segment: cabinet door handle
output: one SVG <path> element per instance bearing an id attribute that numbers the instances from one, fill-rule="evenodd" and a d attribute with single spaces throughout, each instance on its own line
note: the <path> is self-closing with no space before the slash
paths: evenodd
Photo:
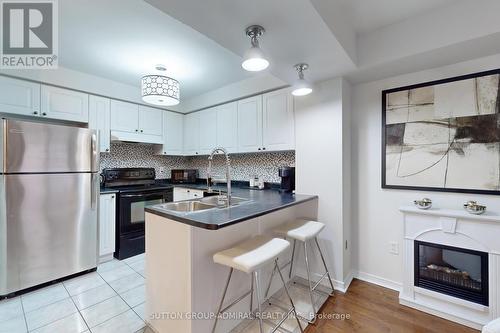
<path id="1" fill-rule="evenodd" d="M 33 112 L 34 115 L 38 115 L 38 112 L 36 111 Z"/>
<path id="2" fill-rule="evenodd" d="M 43 111 L 42 116 L 46 116 L 47 114 L 48 113 L 44 112 Z"/>
<path id="3" fill-rule="evenodd" d="M 138 132 L 138 129 L 136 129 L 135 132 Z"/>
<path id="4" fill-rule="evenodd" d="M 166 152 L 162 153 L 165 155 L 168 153 Z"/>
<path id="5" fill-rule="evenodd" d="M 259 152 L 261 149 L 262 148 L 258 148 Z"/>
<path id="6" fill-rule="evenodd" d="M 106 148 L 105 151 L 108 152 L 109 152 L 109 148 Z"/>
<path id="7" fill-rule="evenodd" d="M 264 148 L 263 146 L 262 150 L 266 150 L 265 146 Z"/>
<path id="8" fill-rule="evenodd" d="M 111 196 L 112 199 L 116 198 L 114 197 L 116 196 Z"/>
<path id="9" fill-rule="evenodd" d="M 143 133 L 143 130 L 141 128 L 140 132 Z"/>

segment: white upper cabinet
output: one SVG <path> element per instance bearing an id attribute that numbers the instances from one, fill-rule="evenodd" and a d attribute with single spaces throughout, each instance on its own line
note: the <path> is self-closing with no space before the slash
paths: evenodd
<path id="1" fill-rule="evenodd" d="M 159 144 L 163 144 L 163 110 L 138 105 L 131 103 L 113 100 L 111 103 L 111 140 L 138 142 Z"/>
<path id="2" fill-rule="evenodd" d="M 139 133 L 139 106 L 136 104 L 125 102 L 113 100 L 111 102 L 111 129 L 114 131 L 118 131 L 132 133 Z"/>
<path id="3" fill-rule="evenodd" d="M 199 112 L 197 112 L 186 115 L 184 121 L 184 154 L 189 156 L 190 155 L 199 155 L 199 137 L 200 132 L 199 131 L 200 127 L 199 116 Z"/>
<path id="4" fill-rule="evenodd" d="M 183 125 L 184 115 L 168 111 L 163 111 L 163 139 L 164 137 L 163 145 L 157 149 L 157 153 L 164 155 L 177 155 L 181 156 L 184 155 L 183 146 Z"/>
<path id="5" fill-rule="evenodd" d="M 217 127 L 216 135 L 217 141 L 217 146 L 225 148 L 229 153 L 234 153 L 238 151 L 238 121 L 237 102 L 233 102 L 231 103 L 225 104 L 217 107 Z"/>
<path id="6" fill-rule="evenodd" d="M 263 107 L 262 111 L 263 117 L 262 122 L 263 126 L 262 136 L 263 134 L 263 145 L 262 149 L 267 151 L 290 150 L 295 149 L 295 124 L 294 117 L 293 98 L 289 90 L 289 89 L 267 93 L 263 95 Z"/>
<path id="7" fill-rule="evenodd" d="M 162 136 L 163 130 L 163 124 L 162 119 L 163 111 L 159 109 L 152 108 L 143 106 L 139 106 L 139 132 L 144 134 Z"/>
<path id="8" fill-rule="evenodd" d="M 66 89 L 51 86 L 41 85 L 41 116 L 47 118 L 87 123 L 89 118 L 88 109 L 89 95 L 84 93 Z"/>
<path id="9" fill-rule="evenodd" d="M 212 108 L 198 112 L 199 120 L 199 153 L 206 155 L 210 154 L 212 150 L 218 146 L 217 137 L 218 127 L 217 108 Z"/>
<path id="10" fill-rule="evenodd" d="M 41 84 L 0 76 L 0 113 L 7 113 L 23 115 L 29 115 L 38 116 L 40 113 L 40 94 Z"/>
<path id="11" fill-rule="evenodd" d="M 99 131 L 100 152 L 110 152 L 110 108 L 111 102 L 109 98 L 102 97 L 98 96 L 90 95 L 89 98 L 89 128 L 94 129 Z"/>
<path id="12" fill-rule="evenodd" d="M 238 101 L 237 109 L 238 133 L 238 152 L 254 152 L 262 150 L 262 95 L 252 97 Z"/>

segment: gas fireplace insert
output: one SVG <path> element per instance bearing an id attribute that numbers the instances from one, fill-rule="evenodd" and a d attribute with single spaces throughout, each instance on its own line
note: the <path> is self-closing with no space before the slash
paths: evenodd
<path id="1" fill-rule="evenodd" d="M 488 253 L 466 249 L 418 241 L 415 241 L 415 255 L 414 259 L 415 263 L 414 285 L 418 287 L 424 288 L 469 301 L 487 306 L 489 301 L 488 296 Z"/>

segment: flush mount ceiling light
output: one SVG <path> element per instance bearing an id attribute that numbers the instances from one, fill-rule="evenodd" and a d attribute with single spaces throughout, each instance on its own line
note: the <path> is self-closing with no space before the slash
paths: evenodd
<path id="1" fill-rule="evenodd" d="M 298 78 L 296 82 L 294 83 L 293 88 L 292 94 L 295 96 L 304 96 L 310 94 L 312 91 L 312 86 L 304 77 L 304 73 L 302 72 L 306 70 L 309 68 L 308 64 L 302 63 L 295 65 L 294 67 L 298 73 Z"/>
<path id="2" fill-rule="evenodd" d="M 251 48 L 245 52 L 244 58 L 242 64 L 243 68 L 248 71 L 261 71 L 265 69 L 269 66 L 269 61 L 265 57 L 263 52 L 260 47 L 258 38 L 263 35 L 265 31 L 263 27 L 258 25 L 252 25 L 246 29 L 247 36 L 251 38 Z"/>
<path id="3" fill-rule="evenodd" d="M 150 104 L 162 106 L 171 106 L 179 104 L 180 90 L 179 82 L 171 77 L 155 74 L 143 76 L 141 82 L 141 89 L 143 101 Z M 166 70 L 165 66 L 161 65 L 157 65 L 155 69 L 161 72 Z"/>

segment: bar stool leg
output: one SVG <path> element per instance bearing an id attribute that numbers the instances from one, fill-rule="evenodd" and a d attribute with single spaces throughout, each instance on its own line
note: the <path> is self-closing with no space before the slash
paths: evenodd
<path id="1" fill-rule="evenodd" d="M 291 261 L 290 262 L 289 279 L 291 279 L 293 270 L 293 266 L 295 253 L 296 244 L 296 240 L 294 238 L 292 253 Z"/>
<path id="2" fill-rule="evenodd" d="M 307 241 L 304 241 L 304 248 L 305 260 L 307 271 L 307 275 L 309 287 L 309 291 L 312 308 L 313 310 L 314 318 L 311 322 L 311 320 L 308 321 L 312 324 L 316 321 L 316 311 L 314 303 L 313 292 L 313 288 L 311 284 L 312 283 L 310 270 L 308 258 L 307 245 Z"/>
<path id="3" fill-rule="evenodd" d="M 275 266 L 278 272 L 284 287 L 286 293 L 288 297 L 290 302 L 293 309 L 293 312 L 297 321 L 299 328 L 301 333 L 305 332 L 304 331 L 300 322 L 298 314 L 297 314 L 295 306 L 293 301 L 291 297 L 287 286 L 280 269 L 278 263 L 278 259 L 276 259 L 275 264 Z"/>
<path id="4" fill-rule="evenodd" d="M 250 300 L 250 313 L 252 313 L 253 309 L 253 301 L 254 285 L 254 280 L 252 275 L 250 276 L 251 278 L 251 283 Z"/>
<path id="5" fill-rule="evenodd" d="M 264 333 L 263 328 L 263 322 L 261 305 L 260 294 L 260 285 L 258 273 L 256 270 L 253 274 L 254 275 L 255 283 L 255 290 L 256 298 L 258 309 L 258 315 L 259 323 L 260 333 Z"/>
<path id="6" fill-rule="evenodd" d="M 227 280 L 222 297 L 221 301 L 220 302 L 213 326 L 212 333 L 216 332 L 215 331 L 218 320 L 218 318 L 222 309 L 223 304 L 228 288 L 232 276 L 233 270 L 233 268 L 230 268 L 229 274 Z"/>
<path id="7" fill-rule="evenodd" d="M 268 283 L 265 294 L 265 300 L 263 301 L 267 301 L 268 300 L 268 296 L 271 285 L 276 271 L 276 267 L 274 267 Z"/>
<path id="8" fill-rule="evenodd" d="M 319 251 L 321 259 L 323 263 L 325 269 L 327 273 L 328 278 L 332 291 L 330 294 L 330 296 L 334 296 L 334 288 L 333 283 L 331 278 L 330 273 L 327 267 L 326 262 L 324 258 L 323 254 L 318 241 L 317 237 L 315 237 L 315 242 Z"/>

